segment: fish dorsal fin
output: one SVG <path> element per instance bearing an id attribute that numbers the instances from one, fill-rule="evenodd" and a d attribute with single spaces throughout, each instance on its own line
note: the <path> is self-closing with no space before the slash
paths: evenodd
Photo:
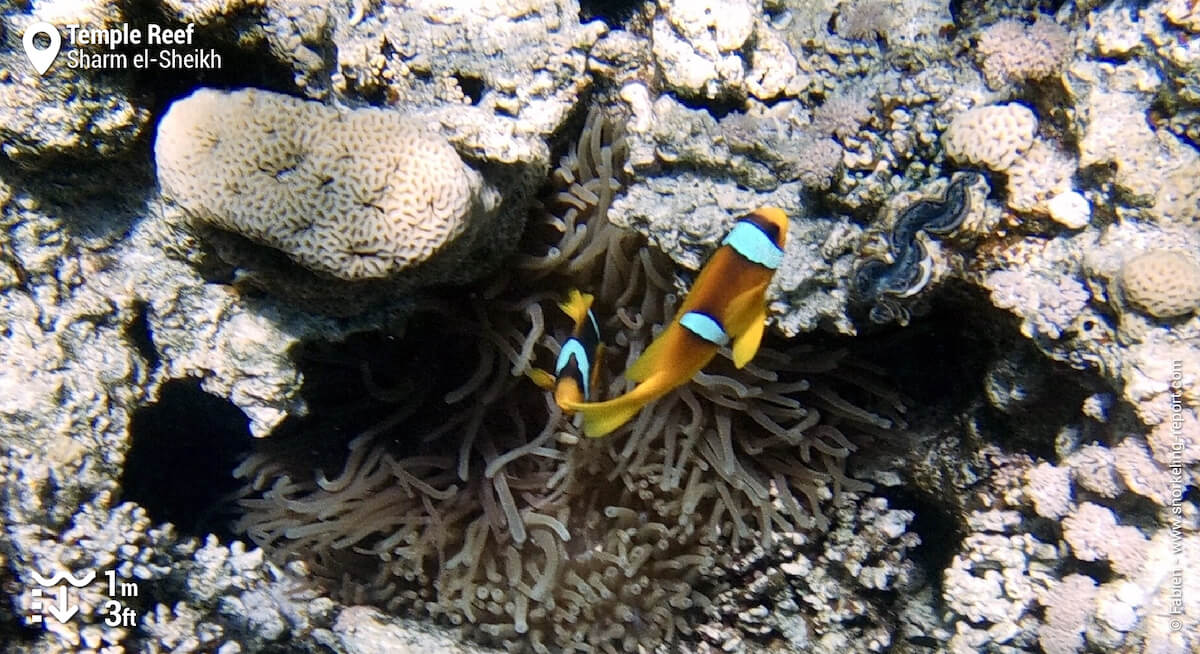
<path id="1" fill-rule="evenodd" d="M 594 298 L 591 294 L 583 293 L 576 289 L 570 289 L 567 300 L 558 304 L 559 308 L 572 320 L 575 325 L 582 324 L 587 318 L 587 314 L 590 309 L 593 302 Z"/>

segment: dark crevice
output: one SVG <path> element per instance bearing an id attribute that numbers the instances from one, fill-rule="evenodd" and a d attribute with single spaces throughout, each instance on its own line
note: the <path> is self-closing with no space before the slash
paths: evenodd
<path id="1" fill-rule="evenodd" d="M 677 101 L 691 109 L 708 111 L 712 117 L 718 121 L 733 113 L 745 110 L 745 104 L 742 99 L 734 97 L 728 97 L 712 99 L 691 98 L 683 96 L 676 96 Z"/>
<path id="2" fill-rule="evenodd" d="M 915 405 L 925 411 L 941 410 L 947 415 L 962 415 L 966 410 L 991 440 L 1007 451 L 1017 451 L 1054 461 L 1057 430 L 1079 417 L 1079 408 L 1086 397 L 1107 387 L 1101 379 L 1046 358 L 1020 332 L 1020 320 L 1007 311 L 993 307 L 981 291 L 953 283 L 939 290 L 927 314 L 916 316 L 908 327 L 887 327 L 865 338 L 861 349 L 853 348 L 856 355 L 878 364 Z M 1035 369 L 1032 373 L 1042 392 L 1025 403 L 1003 411 L 988 404 L 984 388 L 987 369 L 1000 359 L 1015 357 L 1019 351 Z"/>
<path id="3" fill-rule="evenodd" d="M 9 598 L 9 611 L 0 610 L 0 642 L 10 646 L 5 651 L 35 651 L 38 640 L 45 632 L 42 626 L 27 623 L 24 617 L 28 614 L 29 608 L 23 605 L 22 600 L 29 590 L 13 568 L 6 566 L 0 566 L 0 593 Z M 12 552 L 6 547 L 0 546 L 0 551 L 9 556 L 8 563 L 13 562 Z"/>
<path id="4" fill-rule="evenodd" d="M 1064 577 L 1070 574 L 1080 574 L 1091 578 L 1099 584 L 1103 584 L 1112 580 L 1115 575 L 1110 565 L 1107 561 L 1083 561 L 1075 559 L 1065 559 L 1067 566 L 1063 571 Z"/>
<path id="5" fill-rule="evenodd" d="M 955 24 L 960 27 L 980 27 L 986 25 L 982 20 L 990 21 L 996 18 L 1010 18 L 1031 21 L 1036 14 L 1055 15 L 1067 0 L 1013 0 L 997 10 L 997 3 L 986 0 L 950 0 L 948 9 Z"/>
<path id="6" fill-rule="evenodd" d="M 121 477 L 122 500 L 136 502 L 145 508 L 154 522 L 172 522 L 183 535 L 198 536 L 214 533 L 223 540 L 232 540 L 232 535 L 218 511 L 222 498 L 239 487 L 231 473 L 252 442 L 246 415 L 227 400 L 213 396 L 202 390 L 198 378 L 167 381 L 161 389 L 158 401 L 135 412 L 130 424 L 131 444 Z"/>
<path id="7" fill-rule="evenodd" d="M 920 544 L 909 550 L 909 554 L 928 574 L 928 579 L 935 589 L 935 597 L 943 596 L 943 576 L 940 572 L 948 568 L 964 535 L 957 521 L 945 508 L 945 503 L 916 489 L 907 487 L 878 488 L 878 494 L 888 499 L 888 508 L 911 511 L 915 516 L 909 526 L 909 531 L 915 532 L 920 538 Z"/>
<path id="8" fill-rule="evenodd" d="M 483 79 L 476 75 L 460 73 L 453 76 L 462 91 L 470 100 L 472 105 L 478 105 L 482 98 L 483 94 L 486 89 Z"/>
<path id="9" fill-rule="evenodd" d="M 1059 78 L 1052 77 L 1046 79 L 1029 81 L 1024 87 L 1018 100 L 1035 110 L 1040 119 L 1038 127 L 1041 136 L 1051 143 L 1058 144 L 1058 148 L 1067 152 L 1078 151 L 1078 142 L 1075 132 L 1071 127 L 1065 108 L 1072 105 L 1065 87 Z"/>
<path id="10" fill-rule="evenodd" d="M 929 636 L 917 635 L 907 637 L 906 642 L 911 645 L 928 649 L 932 651 L 936 651 L 941 650 L 943 642 Z"/>
<path id="11" fill-rule="evenodd" d="M 943 292 L 926 314 L 914 316 L 912 323 L 906 327 L 891 325 L 875 328 L 865 317 L 857 322 L 864 334 L 856 339 L 857 343 L 852 349 L 856 356 L 880 366 L 896 387 L 911 399 L 911 405 L 927 407 L 943 407 L 957 413 L 980 395 L 982 375 L 990 358 L 991 329 L 982 328 L 994 321 L 984 317 L 974 307 L 988 305 L 986 298 L 979 298 L 968 306 L 965 299 L 948 299 Z M 979 320 L 972 321 L 973 313 Z"/>
<path id="12" fill-rule="evenodd" d="M 1104 505 L 1111 509 L 1119 516 L 1122 525 L 1138 527 L 1147 533 L 1153 533 L 1158 527 L 1157 517 L 1159 508 L 1158 504 L 1153 500 L 1135 492 L 1124 492 L 1114 498 L 1094 497 L 1083 488 L 1076 491 L 1076 502 L 1082 502 L 1085 498 L 1098 504 Z"/>
<path id="13" fill-rule="evenodd" d="M 134 306 L 135 312 L 133 318 L 126 328 L 126 336 L 134 345 L 138 352 L 147 363 L 152 370 L 157 367 L 160 361 L 160 357 L 156 347 L 153 342 L 152 333 L 149 321 L 148 312 L 149 308 L 147 303 L 138 301 Z"/>
<path id="14" fill-rule="evenodd" d="M 581 23 L 597 19 L 603 20 L 611 28 L 618 28 L 628 23 L 646 2 L 642 0 L 580 0 L 580 13 Z"/>
<path id="15" fill-rule="evenodd" d="M 458 386 L 476 369 L 477 348 L 460 334 L 448 332 L 439 316 L 419 313 L 407 319 L 403 335 L 383 330 L 351 334 L 343 342 L 307 341 L 290 350 L 305 380 L 300 393 L 309 409 L 306 416 L 291 415 L 267 438 L 255 442 L 255 449 L 302 468 L 323 470 L 331 474 L 343 466 L 349 441 L 369 429 L 397 416 L 407 405 L 416 409 L 389 432 L 394 434 L 427 433 L 446 420 L 446 405 L 439 400 Z M 413 452 L 424 446 L 420 443 L 400 443 L 397 450 Z"/>
<path id="16" fill-rule="evenodd" d="M 6 617 L 0 620 L 0 641 L 12 647 L 11 651 L 34 651 L 38 643 L 45 632 L 42 628 L 29 626 L 14 617 L 27 614 L 28 610 L 20 605 L 19 601 L 27 589 L 14 580 L 4 585 L 3 590 L 7 596 L 12 599 L 11 610 L 4 613 Z"/>

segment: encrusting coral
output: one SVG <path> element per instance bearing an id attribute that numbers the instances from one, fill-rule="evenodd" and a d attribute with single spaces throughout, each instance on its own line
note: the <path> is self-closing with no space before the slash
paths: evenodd
<path id="1" fill-rule="evenodd" d="M 1065 576 L 1054 588 L 1048 591 L 1041 601 L 1046 607 L 1046 624 L 1039 631 L 1039 643 L 1047 654 L 1073 654 L 1081 649 L 1083 642 L 1083 632 L 1089 616 L 1094 610 L 1093 602 L 1096 594 L 1096 582 L 1087 576 L 1076 574 Z"/>
<path id="2" fill-rule="evenodd" d="M 824 103 L 813 109 L 813 125 L 818 131 L 843 137 L 855 134 L 861 126 L 869 122 L 872 116 L 872 100 L 861 93 L 853 92 L 843 92 L 826 98 Z"/>
<path id="3" fill-rule="evenodd" d="M 1070 56 L 1072 42 L 1071 35 L 1050 17 L 1039 14 L 1031 26 L 1012 19 L 1001 20 L 989 26 L 980 33 L 976 50 L 982 61 L 982 70 L 990 87 L 999 89 L 1008 84 L 1048 77 L 1063 70 Z"/>
<path id="4" fill-rule="evenodd" d="M 588 439 L 525 374 L 531 366 L 553 360 L 566 320 L 551 306 L 567 288 L 579 287 L 592 294 L 610 355 L 598 365 L 619 371 L 634 360 L 679 303 L 675 282 L 661 255 L 635 233 L 611 225 L 605 217 L 625 149 L 621 131 L 593 112 L 578 144 L 555 173 L 552 210 L 530 229 L 515 268 L 470 300 L 465 320 L 447 305 L 429 306 L 425 315 L 461 352 L 438 355 L 467 362 L 456 379 L 388 390 L 367 376 L 373 396 L 402 398 L 351 442 L 339 474 L 312 473 L 315 464 L 284 439 L 268 439 L 236 471 L 247 483 L 239 528 L 279 559 L 302 558 L 343 600 L 432 616 L 513 651 L 627 651 L 692 637 L 712 607 L 721 579 L 747 551 L 771 548 L 778 534 L 829 526 L 822 504 L 842 490 L 867 491 L 871 486 L 846 476 L 843 465 L 857 438 L 892 430 L 903 407 L 899 397 L 835 354 L 764 346 L 754 362 L 737 371 L 723 354 L 691 383 L 667 395 L 606 439 Z M 625 391 L 626 381 L 602 378 L 604 397 Z"/>

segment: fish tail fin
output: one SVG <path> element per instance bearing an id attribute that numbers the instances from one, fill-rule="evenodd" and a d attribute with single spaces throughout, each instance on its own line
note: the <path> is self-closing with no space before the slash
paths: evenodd
<path id="1" fill-rule="evenodd" d="M 609 434 L 628 422 L 647 404 L 661 396 L 665 392 L 657 392 L 648 386 L 642 385 L 621 396 L 608 401 L 596 403 L 578 403 L 569 408 L 583 415 L 585 435 L 591 438 L 599 438 Z"/>
<path id="2" fill-rule="evenodd" d="M 594 408 L 588 408 L 586 404 L 577 409 L 584 415 L 584 434 L 592 439 L 606 436 L 631 420 L 644 405 L 644 403 L 632 401 L 622 401 L 624 396 L 611 402 L 600 403 Z"/>
<path id="3" fill-rule="evenodd" d="M 577 325 L 581 324 L 586 320 L 594 299 L 593 295 L 581 292 L 577 289 L 570 289 L 567 300 L 558 304 L 559 308 Z"/>
<path id="4" fill-rule="evenodd" d="M 634 362 L 624 371 L 624 376 L 628 379 L 635 382 L 641 382 L 648 378 L 659 366 L 659 361 L 663 352 L 668 330 L 672 329 L 673 325 L 669 324 L 665 330 L 656 337 Z"/>

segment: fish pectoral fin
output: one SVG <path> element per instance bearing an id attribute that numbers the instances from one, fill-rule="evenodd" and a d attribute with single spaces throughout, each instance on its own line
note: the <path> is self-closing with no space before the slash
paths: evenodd
<path id="1" fill-rule="evenodd" d="M 725 307 L 724 324 L 729 325 L 737 325 L 742 324 L 739 320 L 739 316 L 752 315 L 760 315 L 765 313 L 765 285 L 748 288 L 742 291 L 730 299 Z"/>
<path id="2" fill-rule="evenodd" d="M 531 381 L 544 390 L 550 391 L 554 389 L 555 385 L 555 378 L 548 371 L 538 368 L 531 368 L 526 371 L 526 375 Z"/>
<path id="3" fill-rule="evenodd" d="M 764 333 L 766 317 L 766 308 L 764 303 L 759 311 L 755 313 L 746 329 L 734 337 L 733 346 L 733 361 L 736 368 L 743 368 L 756 354 L 760 346 Z"/>

